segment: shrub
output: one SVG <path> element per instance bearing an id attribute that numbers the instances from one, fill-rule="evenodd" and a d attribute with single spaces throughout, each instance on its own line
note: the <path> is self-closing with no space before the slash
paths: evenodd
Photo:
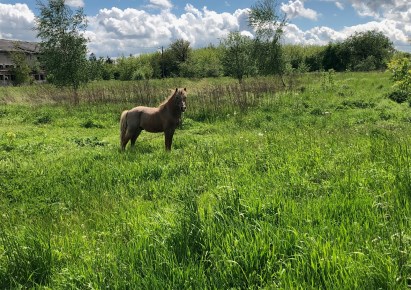
<path id="1" fill-rule="evenodd" d="M 411 93 L 411 62 L 409 58 L 405 57 L 401 58 L 395 58 L 390 62 L 388 64 L 388 69 L 392 74 L 391 78 L 394 82 L 393 87 L 393 91 L 387 96 L 391 99 L 399 103 L 405 102 L 409 97 Z"/>
<path id="2" fill-rule="evenodd" d="M 409 99 L 410 93 L 406 91 L 402 90 L 396 90 L 391 92 L 386 96 L 390 99 L 398 103 L 403 103 Z"/>
<path id="3" fill-rule="evenodd" d="M 394 88 L 398 88 L 399 90 L 403 90 L 407 92 L 411 92 L 411 62 L 409 58 L 404 57 L 404 58 L 397 59 L 393 59 L 392 61 L 388 63 L 388 68 L 389 70 L 392 74 L 391 78 L 394 82 Z"/>

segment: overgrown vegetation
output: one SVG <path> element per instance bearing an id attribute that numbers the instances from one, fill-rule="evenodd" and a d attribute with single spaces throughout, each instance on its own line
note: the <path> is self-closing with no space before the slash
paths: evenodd
<path id="1" fill-rule="evenodd" d="M 400 58 L 395 58 L 388 64 L 388 68 L 391 73 L 391 78 L 394 82 L 393 89 L 388 96 L 391 99 L 399 103 L 402 103 L 406 101 L 410 101 L 411 106 L 411 63 L 410 58 L 406 57 L 402 57 Z"/>
<path id="2" fill-rule="evenodd" d="M 73 90 L 74 102 L 78 103 L 78 91 L 81 85 L 89 81 L 87 73 L 87 40 L 83 34 L 86 27 L 86 18 L 81 7 L 74 12 L 63 0 L 52 0 L 45 3 L 39 0 L 37 4 L 41 14 L 36 19 L 36 25 L 37 37 L 41 39 L 40 46 L 40 61 L 47 73 L 47 78 L 49 82 L 59 87 L 69 87 Z"/>
<path id="3" fill-rule="evenodd" d="M 0 125 L 0 288 L 65 289 L 69 288 L 122 289 L 245 289 L 270 288 L 293 289 L 407 289 L 411 284 L 410 169 L 411 113 L 408 104 L 399 104 L 384 97 L 392 89 L 388 73 L 339 73 L 331 72 L 302 75 L 290 91 L 279 91 L 281 80 L 273 77 L 244 79 L 241 85 L 235 80 L 225 78 L 200 80 L 176 79 L 124 82 L 98 82 L 90 84 L 80 91 L 80 104 L 74 107 L 55 95 L 54 87 L 45 86 L 1 88 Z M 163 151 L 163 136 L 142 133 L 134 151 L 119 152 L 119 112 L 136 104 L 155 105 L 168 94 L 165 88 L 180 87 L 183 83 L 189 88 L 188 108 L 181 128 L 177 130 L 171 154 Z M 38 95 L 43 92 L 42 103 L 23 94 Z"/>
<path id="4" fill-rule="evenodd" d="M 393 46 L 389 39 L 380 32 L 372 31 L 361 33 L 356 33 L 344 41 L 321 46 L 286 45 L 281 46 L 276 42 L 261 42 L 235 32 L 231 33 L 223 40 L 219 46 L 199 49 L 190 49 L 185 60 L 176 60 L 175 56 L 175 42 L 162 53 L 145 54 L 140 56 L 123 57 L 113 63 L 111 59 L 98 59 L 99 64 L 96 71 L 95 62 L 91 63 L 97 79 L 110 79 L 133 80 L 180 76 L 194 78 L 231 76 L 240 80 L 248 76 L 255 76 L 291 74 L 297 72 L 304 72 L 327 71 L 331 69 L 335 71 L 366 71 L 385 70 L 394 52 Z"/>
<path id="5" fill-rule="evenodd" d="M 13 84 L 15 85 L 19 85 L 23 84 L 28 83 L 31 81 L 30 76 L 30 74 L 32 70 L 30 66 L 27 61 L 25 54 L 23 52 L 19 51 L 17 45 L 15 46 L 16 50 L 12 52 L 11 52 L 10 56 L 14 64 L 12 71 L 14 78 Z"/>

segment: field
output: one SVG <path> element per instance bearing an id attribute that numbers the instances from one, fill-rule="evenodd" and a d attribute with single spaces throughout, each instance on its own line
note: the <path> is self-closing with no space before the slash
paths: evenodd
<path id="1" fill-rule="evenodd" d="M 292 88 L 283 90 L 278 79 L 266 78 L 246 80 L 242 86 L 229 79 L 212 79 L 198 80 L 172 79 L 164 81 L 92 83 L 82 91 L 82 102 L 74 107 L 64 96 L 65 92 L 48 87 L 0 88 L 0 288 L 77 289 L 404 289 L 411 287 L 411 207 L 411 109 L 407 103 L 398 104 L 386 98 L 392 84 L 387 73 L 318 73 L 286 78 Z M 167 89 L 186 86 L 189 92 L 183 124 L 175 133 L 172 152 L 165 153 L 163 134 L 141 133 L 134 150 L 119 151 L 119 118 L 121 111 L 137 104 L 155 105 L 167 95 Z"/>

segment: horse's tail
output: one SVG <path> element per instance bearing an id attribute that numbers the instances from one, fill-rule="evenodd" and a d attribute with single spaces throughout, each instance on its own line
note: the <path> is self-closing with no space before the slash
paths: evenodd
<path id="1" fill-rule="evenodd" d="M 120 119 L 120 142 L 123 149 L 123 143 L 125 139 L 126 129 L 127 131 L 127 117 L 128 111 L 126 110 L 122 112 Z"/>

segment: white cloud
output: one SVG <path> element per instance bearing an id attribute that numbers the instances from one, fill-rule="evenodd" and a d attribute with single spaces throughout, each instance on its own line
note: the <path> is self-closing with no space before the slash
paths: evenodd
<path id="1" fill-rule="evenodd" d="M 374 21 L 363 24 L 347 27 L 339 31 L 333 29 L 328 27 L 317 27 L 304 31 L 293 24 L 288 25 L 285 29 L 284 40 L 287 43 L 311 45 L 324 45 L 330 42 L 342 41 L 357 32 L 365 32 L 370 30 L 374 30 L 381 32 L 391 40 L 397 49 L 403 49 L 406 45 L 408 48 L 407 41 L 408 37 L 406 36 L 411 34 L 411 25 L 407 25 L 402 23 L 391 20 L 384 20 L 380 21 Z"/>
<path id="2" fill-rule="evenodd" d="M 299 28 L 293 24 L 289 24 L 284 31 L 284 41 L 287 43 L 309 45 L 324 45 L 331 41 L 334 42 L 344 40 L 347 36 L 345 33 L 334 30 L 328 27 L 320 26 L 322 27 L 315 27 L 311 29 L 304 31 Z"/>
<path id="3" fill-rule="evenodd" d="M 375 30 L 381 32 L 386 36 L 392 41 L 393 41 L 394 45 L 398 47 L 403 45 L 407 43 L 408 36 L 411 32 L 411 26 L 402 24 L 403 23 L 392 20 L 385 19 L 381 21 L 374 21 L 350 27 L 346 27 L 343 31 L 347 36 L 354 34 L 356 32 L 363 32 L 371 30 Z"/>
<path id="4" fill-rule="evenodd" d="M 32 29 L 35 25 L 35 15 L 29 8 L 26 4 L 4 4 L 0 3 L 0 38 L 33 41 L 35 40 L 36 32 Z"/>
<path id="5" fill-rule="evenodd" d="M 82 0 L 66 0 L 65 3 L 67 5 L 73 7 L 84 7 L 84 1 Z"/>
<path id="6" fill-rule="evenodd" d="M 404 21 L 409 23 L 411 20 L 411 2 L 408 0 L 375 0 L 371 1 L 355 0 L 349 0 L 354 8 L 360 16 L 367 16 L 372 17 L 378 20 L 386 19 L 398 21 Z"/>
<path id="7" fill-rule="evenodd" d="M 233 13 L 219 13 L 209 10 L 205 7 L 200 10 L 190 4 L 185 5 L 185 11 L 179 18 L 168 10 L 164 10 L 157 14 L 151 14 L 146 11 L 128 8 L 123 10 L 117 8 L 103 9 L 94 17 L 90 17 L 88 30 L 86 34 L 91 40 L 89 47 L 90 51 L 103 56 L 107 55 L 114 56 L 143 53 L 148 51 L 152 51 L 162 46 L 167 47 L 173 41 L 177 39 L 184 39 L 189 41 L 192 47 L 201 47 L 212 43 L 216 44 L 231 31 L 242 31 L 249 34 L 247 24 L 248 9 L 238 10 Z"/>
<path id="8" fill-rule="evenodd" d="M 338 9 L 343 10 L 344 10 L 344 5 L 340 2 L 336 1 L 335 4 Z"/>
<path id="9" fill-rule="evenodd" d="M 282 3 L 281 5 L 281 9 L 287 16 L 290 19 L 298 17 L 307 18 L 313 20 L 317 20 L 318 18 L 318 13 L 315 11 L 311 9 L 307 8 L 304 7 L 304 0 L 291 0 L 286 4 Z"/>
<path id="10" fill-rule="evenodd" d="M 169 0 L 150 0 L 150 6 L 153 7 L 163 9 L 171 9 L 173 6 Z"/>
<path id="11" fill-rule="evenodd" d="M 206 7 L 197 8 L 190 4 L 187 4 L 183 13 L 178 16 L 172 13 L 170 9 L 157 10 L 157 13 L 129 8 L 124 10 L 116 8 L 102 9 L 94 16 L 88 18 L 88 28 L 85 35 L 90 39 L 89 50 L 99 56 L 106 56 L 115 57 L 123 55 L 146 53 L 155 51 L 161 47 L 168 47 L 172 41 L 182 38 L 189 41 L 194 48 L 206 46 L 211 43 L 216 44 L 231 31 L 239 31 L 244 35 L 252 36 L 252 30 L 248 25 L 248 9 L 240 9 L 232 13 L 220 13 L 210 10 Z M 381 31 L 392 40 L 397 48 L 411 50 L 407 41 L 411 34 L 411 8 L 400 10 L 393 6 L 386 6 L 385 19 L 379 19 L 366 23 L 337 30 L 324 26 L 304 30 L 294 24 L 290 24 L 284 28 L 284 43 L 325 45 L 330 41 L 340 41 L 356 32 L 371 30 Z M 35 15 L 26 4 L 0 4 L 0 38 L 35 41 L 36 32 L 32 29 L 35 25 Z M 402 8 L 411 6 L 407 2 L 403 2 Z M 396 4 L 400 4 L 400 0 L 395 0 Z"/>

